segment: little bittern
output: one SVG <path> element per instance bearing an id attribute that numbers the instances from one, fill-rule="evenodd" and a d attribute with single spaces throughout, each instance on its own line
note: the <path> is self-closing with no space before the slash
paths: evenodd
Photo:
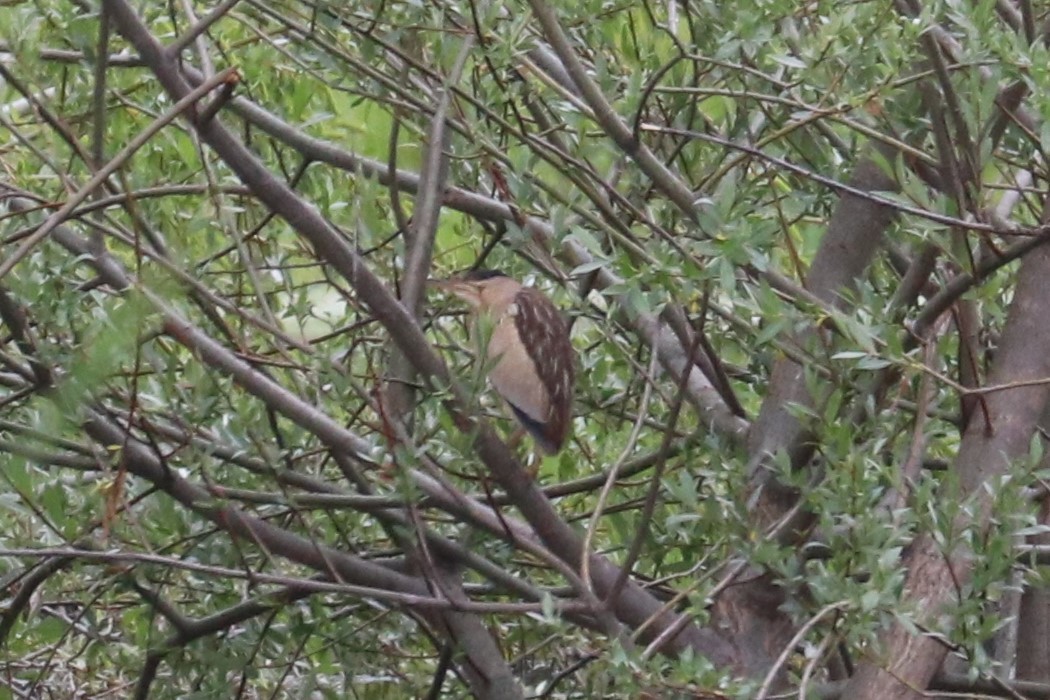
<path id="1" fill-rule="evenodd" d="M 562 448 L 569 432 L 574 389 L 575 353 L 570 341 L 568 326 L 559 311 L 543 293 L 523 285 L 500 272 L 489 270 L 476 270 L 454 279 L 438 282 L 438 286 L 451 292 L 468 303 L 476 314 L 484 314 L 491 320 L 492 331 L 487 350 L 488 359 L 493 363 L 488 375 L 491 384 L 510 406 L 516 418 L 545 454 L 555 454 Z"/>

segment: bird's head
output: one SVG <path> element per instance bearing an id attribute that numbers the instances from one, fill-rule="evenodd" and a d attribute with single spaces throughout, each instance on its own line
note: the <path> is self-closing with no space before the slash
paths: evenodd
<path id="1" fill-rule="evenodd" d="M 492 310 L 503 307 L 512 302 L 514 297 L 521 288 L 521 284 L 500 271 L 486 270 L 472 270 L 445 280 L 431 280 L 432 286 L 455 295 L 463 300 L 474 309 L 480 311 Z"/>

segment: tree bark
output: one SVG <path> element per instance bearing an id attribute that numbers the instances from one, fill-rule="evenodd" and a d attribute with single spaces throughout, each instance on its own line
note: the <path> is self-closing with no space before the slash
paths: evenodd
<path id="1" fill-rule="evenodd" d="M 1050 374 L 1050 324 L 1046 324 L 1046 308 L 1050 301 L 1050 247 L 1043 246 L 1030 253 L 1021 264 L 1018 283 L 999 348 L 989 378 L 989 385 L 1022 384 L 986 394 L 987 418 L 979 411 L 967 427 L 954 468 L 958 481 L 957 493 L 943 495 L 958 501 L 972 499 L 978 526 L 986 529 L 991 515 L 992 497 L 984 487 L 989 480 L 1006 472 L 1012 461 L 1023 458 L 1050 396 L 1045 380 Z M 881 637 L 879 649 L 861 664 L 843 695 L 856 700 L 891 700 L 920 697 L 941 665 L 947 652 L 943 642 L 933 635 L 916 636 L 897 621 Z M 973 565 L 969 551 L 943 552 L 930 535 L 921 535 L 904 560 L 908 569 L 904 594 L 911 610 L 926 611 L 927 618 L 918 622 L 937 632 L 939 613 L 969 577 Z M 957 523 L 967 527 L 974 523 Z"/>
<path id="2" fill-rule="evenodd" d="M 1022 596 L 1018 625 L 1017 652 L 1015 677 L 1020 680 L 1050 683 L 1050 589 L 1046 585 L 1038 587 L 1026 587 Z M 1050 525 L 1050 500 L 1045 495 L 1041 507 L 1040 522 L 1045 525 Z M 1044 533 L 1030 537 L 1031 544 L 1050 545 L 1050 534 Z"/>
<path id="3" fill-rule="evenodd" d="M 796 505 L 798 494 L 776 482 L 767 466 L 771 456 L 787 450 L 795 467 L 801 467 L 813 452 L 807 431 L 792 410 L 792 405 L 811 407 L 816 403 L 805 386 L 805 369 L 791 358 L 781 357 L 774 366 L 769 392 L 749 433 L 748 446 L 755 527 L 764 530 L 772 526 Z M 893 211 L 866 199 L 847 194 L 839 200 L 819 249 L 806 276 L 806 288 L 827 302 L 842 307 L 845 303 L 845 293 L 853 288 L 870 264 L 893 217 Z M 766 673 L 795 632 L 795 624 L 777 608 L 783 601 L 783 590 L 768 576 L 760 576 L 757 570 L 740 578 L 750 580 L 743 584 L 729 587 L 718 597 L 713 610 L 716 627 L 729 630 L 750 674 L 760 676 Z M 897 185 L 873 159 L 865 158 L 857 164 L 848 184 L 866 191 L 894 190 Z M 812 328 L 796 341 L 803 345 L 815 340 L 820 329 Z M 879 147 L 883 156 L 891 161 L 894 152 L 885 147 Z M 798 538 L 796 533 L 785 532 L 784 539 Z"/>

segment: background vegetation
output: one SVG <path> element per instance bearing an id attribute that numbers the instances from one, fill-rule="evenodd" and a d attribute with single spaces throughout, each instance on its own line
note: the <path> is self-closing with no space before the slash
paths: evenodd
<path id="1" fill-rule="evenodd" d="M 574 1 L 430 2 L 33 0 L 0 4 L 0 244 L 0 698 L 801 697 L 914 698 L 927 688 L 1012 697 L 1050 697 L 1050 598 L 1040 565 L 1048 551 L 1043 428 L 1050 374 L 1050 255 L 1046 212 L 1050 90 L 1046 8 L 1026 0 L 855 2 Z M 568 315 L 580 359 L 574 435 L 567 449 L 525 473 L 526 447 L 507 448 L 512 423 L 479 374 L 461 307 L 427 290 L 425 280 L 475 265 L 500 268 L 546 291 Z"/>

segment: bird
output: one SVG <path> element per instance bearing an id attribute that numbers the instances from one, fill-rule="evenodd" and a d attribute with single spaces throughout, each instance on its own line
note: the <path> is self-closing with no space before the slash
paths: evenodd
<path id="1" fill-rule="evenodd" d="M 467 302 L 475 316 L 474 333 L 478 325 L 477 316 L 486 316 L 491 330 L 486 353 L 490 364 L 488 379 L 495 390 L 507 403 L 518 422 L 533 439 L 541 451 L 548 455 L 557 454 L 565 444 L 571 425 L 575 378 L 576 354 L 570 339 L 569 326 L 555 305 L 539 290 L 525 285 L 497 270 L 479 269 L 445 280 L 436 280 L 435 285 Z"/>

